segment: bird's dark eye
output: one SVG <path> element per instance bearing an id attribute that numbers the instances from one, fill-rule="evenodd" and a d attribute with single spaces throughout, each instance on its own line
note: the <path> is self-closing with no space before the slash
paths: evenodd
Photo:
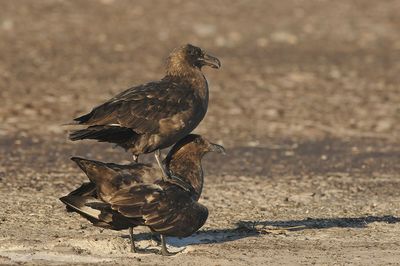
<path id="1" fill-rule="evenodd" d="M 189 52 L 190 55 L 193 56 L 198 56 L 198 51 L 195 49 L 191 49 Z"/>
<path id="2" fill-rule="evenodd" d="M 201 48 L 200 50 L 199 48 L 192 46 L 190 46 L 188 50 L 188 54 L 191 56 L 196 57 L 200 57 L 202 54 Z"/>
<path id="3" fill-rule="evenodd" d="M 185 51 L 186 57 L 188 61 L 192 66 L 200 68 L 204 65 L 203 64 L 202 60 L 204 56 L 203 55 L 203 51 L 199 48 L 189 44 L 186 47 Z"/>

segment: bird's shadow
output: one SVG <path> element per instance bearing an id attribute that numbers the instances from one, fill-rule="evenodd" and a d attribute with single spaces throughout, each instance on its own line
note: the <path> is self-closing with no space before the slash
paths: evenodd
<path id="1" fill-rule="evenodd" d="M 331 228 L 335 227 L 340 228 L 366 228 L 370 223 L 381 222 L 392 224 L 400 222 L 400 218 L 388 215 L 386 216 L 345 217 L 335 218 L 309 218 L 302 220 L 258 221 L 238 221 L 236 224 L 236 228 L 230 229 L 201 230 L 190 236 L 185 238 L 169 237 L 167 239 L 168 245 L 175 247 L 182 247 L 201 244 L 223 243 L 237 240 L 249 237 L 257 237 L 264 234 L 274 234 L 274 231 L 279 232 L 283 231 L 287 234 L 294 231 L 300 231 L 308 229 L 314 229 L 318 230 Z M 152 234 L 148 233 L 141 233 L 134 236 L 139 240 L 150 239 Z"/>
<path id="2" fill-rule="evenodd" d="M 167 237 L 167 241 L 168 245 L 178 248 L 192 245 L 205 244 L 218 243 L 222 243 L 237 240 L 243 238 L 254 236 L 258 236 L 260 233 L 255 230 L 250 230 L 243 227 L 236 227 L 238 228 L 228 229 L 202 230 L 195 233 L 188 237 L 183 238 L 175 237 Z M 140 241 L 143 240 L 154 240 L 154 236 L 150 233 L 139 233 L 135 235 L 135 239 Z M 124 235 L 123 238 L 129 239 L 129 235 Z"/>
<path id="3" fill-rule="evenodd" d="M 303 220 L 260 221 L 240 221 L 236 224 L 239 228 L 242 227 L 255 230 L 259 230 L 262 229 L 266 230 L 275 228 L 290 231 L 299 231 L 309 229 L 326 229 L 335 227 L 340 228 L 365 228 L 371 223 L 378 222 L 382 222 L 390 224 L 398 223 L 400 222 L 400 218 L 389 215 L 384 216 L 376 216 L 354 217 L 326 218 L 307 218 Z"/>

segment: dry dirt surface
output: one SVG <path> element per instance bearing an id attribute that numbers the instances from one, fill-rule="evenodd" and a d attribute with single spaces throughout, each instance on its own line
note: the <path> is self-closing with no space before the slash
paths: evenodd
<path id="1" fill-rule="evenodd" d="M 95 264 L 164 265 L 400 265 L 400 259 L 400 1 L 322 1 L 307 0 L 257 1 L 147 1 L 101 0 L 97 1 L 2 0 L 0 6 L 0 264 L 48 265 Z M 78 186 L 86 178 L 68 157 L 73 155 L 120 163 L 130 161 L 130 155 L 109 145 L 87 141 L 76 143 L 67 141 L 67 128 L 60 126 L 127 87 L 163 77 L 163 59 L 172 48 L 187 43 L 198 45 L 222 60 L 221 70 L 204 70 L 210 85 L 210 104 L 207 117 L 195 131 L 226 147 L 228 155 L 210 154 L 204 158 L 205 189 L 200 201 L 210 209 L 208 223 L 196 234 L 186 239 L 168 238 L 171 250 L 187 247 L 182 253 L 172 257 L 165 257 L 155 254 L 133 254 L 129 252 L 128 232 L 99 230 L 75 213 L 67 213 L 58 198 Z M 160 249 L 151 242 L 148 229 L 135 229 L 140 246 L 153 250 Z M 144 161 L 153 162 L 153 156 L 145 156 Z"/>

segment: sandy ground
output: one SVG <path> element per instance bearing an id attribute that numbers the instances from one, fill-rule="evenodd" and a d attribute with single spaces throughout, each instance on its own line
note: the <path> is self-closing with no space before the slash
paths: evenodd
<path id="1" fill-rule="evenodd" d="M 0 264 L 107 264 L 258 265 L 400 265 L 400 133 L 400 26 L 400 1 L 203 1 L 199 3 L 192 1 L 12 1 L 3 0 L 0 11 Z M 220 70 L 205 70 L 210 86 L 210 104 L 207 117 L 195 131 L 225 146 L 228 152 L 226 156 L 211 154 L 204 159 L 205 187 L 201 200 L 210 210 L 209 220 L 198 233 L 186 239 L 168 238 L 171 250 L 187 247 L 179 256 L 167 257 L 151 254 L 130 254 L 127 233 L 97 229 L 76 214 L 67 213 L 59 199 L 86 179 L 68 158 L 73 155 L 114 162 L 127 162 L 131 156 L 109 145 L 90 142 L 70 143 L 67 139 L 67 132 L 61 125 L 125 88 L 163 77 L 163 60 L 172 48 L 189 42 L 200 46 L 221 59 L 223 66 Z M 147 228 L 136 229 L 140 246 L 158 250 L 150 241 Z M 144 161 L 153 161 L 148 155 Z"/>

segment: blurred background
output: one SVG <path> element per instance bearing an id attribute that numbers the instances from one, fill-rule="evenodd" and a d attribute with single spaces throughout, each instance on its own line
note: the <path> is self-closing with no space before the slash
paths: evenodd
<path id="1" fill-rule="evenodd" d="M 207 179 L 202 200 L 211 211 L 206 230 L 233 228 L 239 220 L 283 220 L 283 224 L 292 225 L 309 217 L 358 217 L 361 222 L 367 215 L 376 215 L 367 222 L 386 221 L 385 215 L 398 215 L 400 156 L 400 0 L 373 1 L 363 0 L 346 1 L 311 0 L 185 1 L 181 0 L 159 1 L 97 0 L 86 1 L 30 0 L 2 0 L 0 11 L 0 193 L 0 250 L 20 244 L 42 248 L 52 241 L 52 234 L 72 246 L 84 234 L 89 240 L 97 231 L 73 215 L 67 216 L 57 199 L 86 179 L 68 158 L 73 155 L 114 162 L 129 162 L 131 155 L 109 145 L 85 141 L 74 143 L 67 140 L 67 129 L 61 126 L 127 88 L 163 77 L 165 59 L 171 50 L 190 42 L 222 60 L 222 69 L 204 69 L 210 88 L 210 101 L 207 116 L 195 131 L 227 147 L 228 156 L 210 155 L 204 162 Z M 318 253 L 323 260 L 330 251 L 347 263 L 346 254 L 341 248 L 349 242 L 347 250 L 364 245 L 378 245 L 383 251 L 400 228 L 381 226 L 379 238 L 370 237 L 374 230 L 354 231 L 344 230 L 324 231 L 329 241 L 315 231 L 293 233 L 288 242 L 264 234 L 265 242 L 234 242 L 204 252 L 218 256 L 230 256 L 232 249 L 259 255 L 261 263 L 283 251 L 264 253 L 283 246 L 287 250 L 308 248 Z M 126 253 L 124 240 L 104 242 L 97 251 L 115 252 L 110 243 L 116 243 L 121 256 Z M 322 225 L 343 226 L 343 220 L 316 220 L 317 228 Z M 371 249 L 366 248 L 364 265 L 368 264 Z M 60 216 L 69 229 L 59 228 Z M 335 246 L 338 237 L 349 241 Z M 381 252 L 373 258 L 390 258 Z M 108 239 L 113 232 L 107 231 L 102 236 Z M 348 227 L 358 227 L 351 219 Z M 152 157 L 144 157 L 145 161 L 153 161 Z M 285 256 L 293 256 L 294 252 L 287 252 Z"/>

